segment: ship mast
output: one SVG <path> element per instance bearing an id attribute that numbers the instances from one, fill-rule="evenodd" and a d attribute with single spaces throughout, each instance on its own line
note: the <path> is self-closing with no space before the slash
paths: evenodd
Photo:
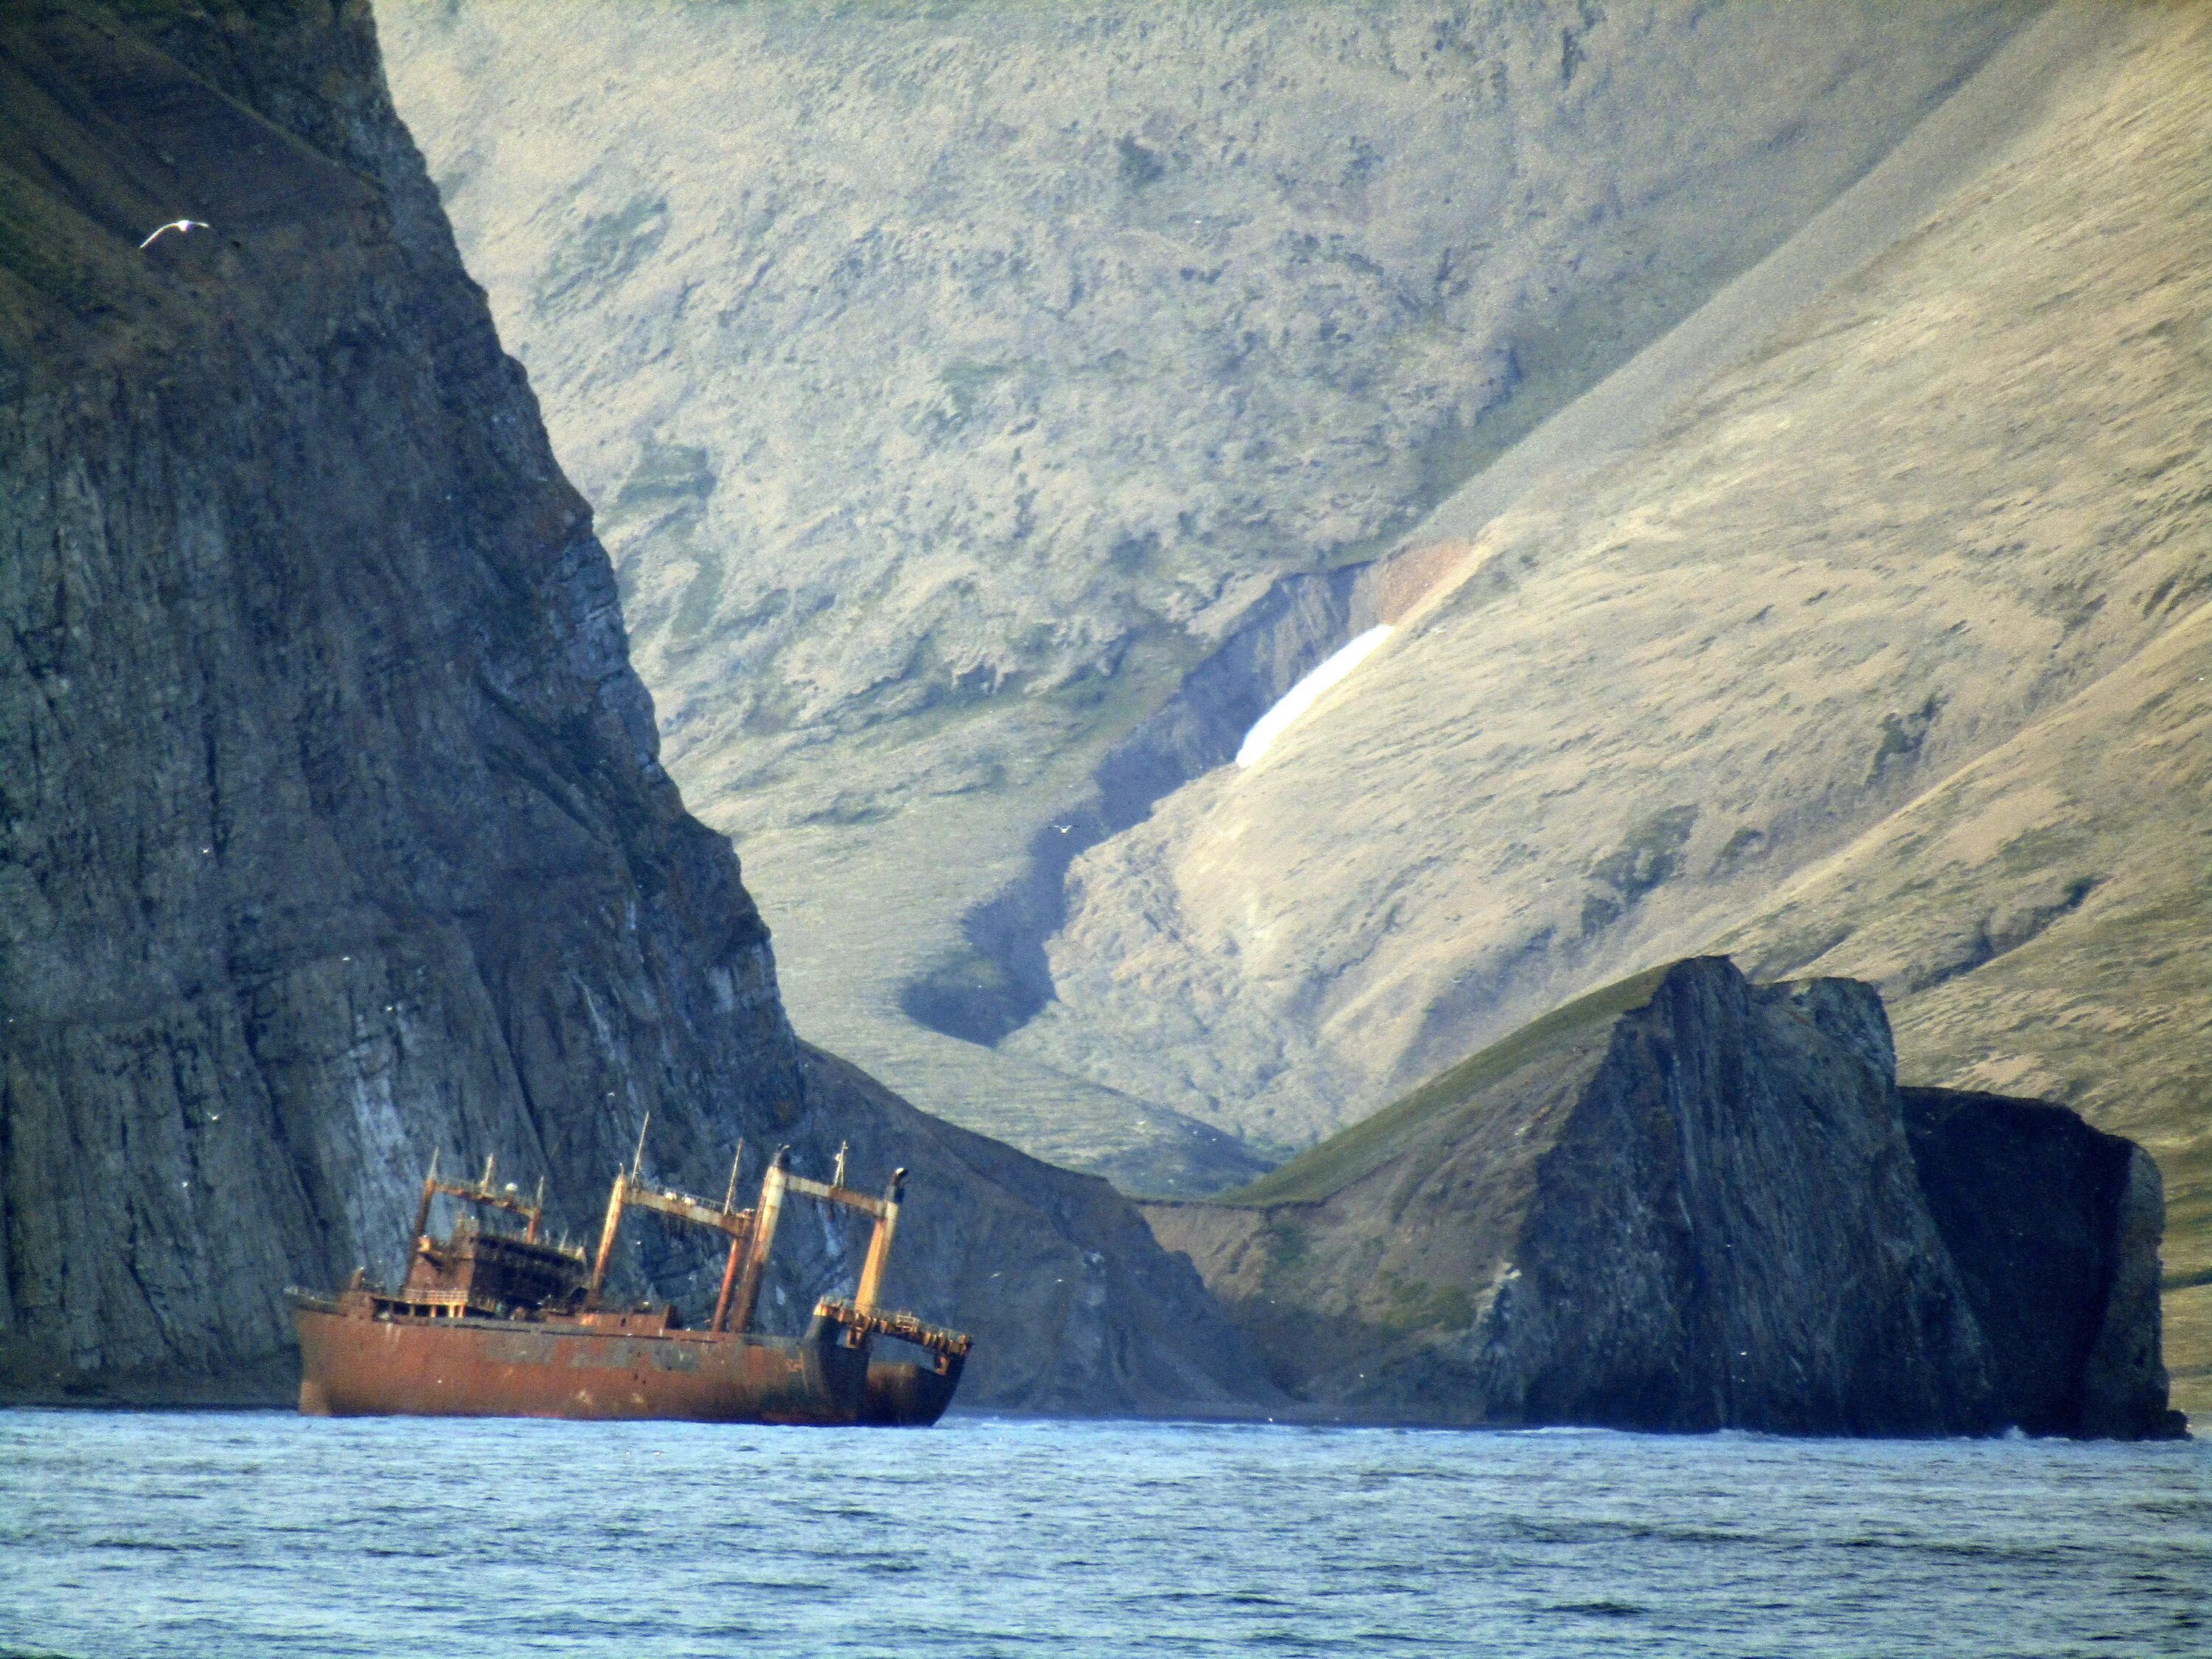
<path id="1" fill-rule="evenodd" d="M 765 1168 L 757 1206 L 744 1212 L 732 1207 L 744 1147 L 740 1140 L 724 1200 L 720 1206 L 641 1179 L 643 1128 L 630 1167 L 615 1175 L 585 1304 L 599 1306 L 624 1210 L 636 1207 L 725 1233 L 731 1241 L 710 1331 L 750 1331 L 787 1194 L 794 1194 L 869 1215 L 875 1220 L 854 1303 L 863 1313 L 874 1310 L 879 1300 L 902 1200 L 906 1170 L 895 1170 L 880 1198 L 843 1185 L 847 1149 L 841 1145 L 833 1182 L 824 1182 L 791 1174 L 788 1146 L 778 1148 Z"/>
<path id="2" fill-rule="evenodd" d="M 488 1156 L 483 1176 L 472 1186 L 439 1179 L 439 1153 L 435 1148 L 422 1188 L 413 1230 L 414 1249 L 426 1248 L 430 1211 L 434 1198 L 441 1194 L 465 1203 L 514 1214 L 526 1221 L 525 1240 L 534 1243 L 539 1240 L 544 1215 L 544 1179 L 539 1180 L 535 1197 L 527 1202 L 520 1198 L 518 1188 L 511 1182 L 503 1190 L 495 1189 L 491 1182 L 495 1169 L 495 1158 Z"/>

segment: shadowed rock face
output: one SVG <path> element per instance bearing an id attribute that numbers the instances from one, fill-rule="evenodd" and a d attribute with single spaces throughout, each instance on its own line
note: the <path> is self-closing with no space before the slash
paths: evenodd
<path id="1" fill-rule="evenodd" d="M 1284 1387 L 1330 1414 L 1455 1422 L 1603 1424 L 1645 1429 L 1909 1434 L 1987 1431 L 2014 1423 L 2039 1432 L 2139 1436 L 2173 1432 L 2158 1353 L 2156 1175 L 2139 1150 L 2052 1106 L 1896 1087 L 1887 1024 L 1874 990 L 1848 980 L 1758 988 L 1718 958 L 1682 962 L 1564 1009 L 1224 1203 L 1148 1206 L 1156 1234 L 1189 1254 Z"/>
<path id="2" fill-rule="evenodd" d="M 18 6 L 0 15 L 0 1395 L 41 1398 L 281 1398 L 293 1363 L 281 1289 L 392 1262 L 431 1148 L 550 1187 L 559 1221 L 584 1231 L 649 1109 L 661 1176 L 719 1194 L 735 1139 L 792 1142 L 805 1169 L 852 1139 L 856 1181 L 915 1170 L 901 1294 L 983 1335 L 966 1401 L 1063 1408 L 1206 1407 L 1238 1397 L 1237 1341 L 1185 1266 L 1163 1255 L 1111 1191 L 927 1119 L 793 1037 L 780 1001 L 768 936 L 726 842 L 690 818 L 659 762 L 652 705 L 629 666 L 611 573 L 582 501 L 555 466 L 521 370 L 504 356 L 385 88 L 365 5 Z M 794 1227 L 769 1314 L 787 1318 L 858 1261 L 827 1228 Z M 696 1293 L 706 1263 L 647 1224 L 633 1230 L 620 1267 L 631 1288 Z M 150 227 L 185 214 L 212 227 L 137 246 Z"/>
<path id="3" fill-rule="evenodd" d="M 2053 1104 L 1972 1092 L 1910 1088 L 1900 1091 L 1920 1183 L 1990 1348 L 1991 1379 L 2007 1419 L 2033 1433 L 2132 1437 L 2159 1425 L 2166 1394 L 2160 1340 L 2158 1244 L 2164 1218 L 2160 1182 L 2155 1162 L 2132 1142 L 2094 1130 L 2071 1111 Z"/>

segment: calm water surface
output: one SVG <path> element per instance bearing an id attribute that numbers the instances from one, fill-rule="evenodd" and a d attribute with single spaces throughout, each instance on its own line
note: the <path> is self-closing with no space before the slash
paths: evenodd
<path id="1" fill-rule="evenodd" d="M 927 1432 L 404 1420 L 310 1421 L 287 1415 L 0 1412 L 0 1652 L 159 1659 L 167 1656 L 844 1655 L 2212 1655 L 2212 1451 L 2203 1442 L 2145 1448 L 2017 1442 L 1850 1443 L 1558 1431 L 1518 1434 L 956 1419 Z"/>

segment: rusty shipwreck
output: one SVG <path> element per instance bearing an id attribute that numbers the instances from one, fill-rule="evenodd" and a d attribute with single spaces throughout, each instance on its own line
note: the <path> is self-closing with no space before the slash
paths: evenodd
<path id="1" fill-rule="evenodd" d="M 957 1389 L 970 1338 L 878 1305 L 902 1203 L 904 1170 L 895 1170 L 880 1196 L 846 1188 L 843 1151 L 827 1183 L 792 1174 L 785 1148 L 769 1163 L 754 1208 L 736 1208 L 738 1164 L 720 1205 L 641 1179 L 638 1158 L 615 1177 L 596 1254 L 543 1237 L 543 1186 L 532 1200 L 493 1185 L 491 1163 L 474 1183 L 440 1180 L 434 1158 L 422 1187 L 407 1267 L 396 1289 L 374 1287 L 361 1271 L 337 1295 L 289 1292 L 302 1359 L 300 1411 L 311 1415 L 395 1414 L 685 1419 L 775 1424 L 927 1425 L 941 1416 Z M 820 1299 L 801 1335 L 775 1336 L 753 1329 L 756 1309 L 783 1206 L 795 1195 L 873 1218 L 873 1228 L 853 1297 Z M 608 1305 L 601 1294 L 623 1213 L 635 1208 L 726 1235 L 730 1243 L 716 1308 L 705 1329 L 686 1329 L 672 1307 Z M 442 1194 L 465 1207 L 445 1239 L 428 1235 L 433 1200 Z M 918 1361 L 878 1358 L 875 1348 L 886 1337 L 920 1351 Z"/>

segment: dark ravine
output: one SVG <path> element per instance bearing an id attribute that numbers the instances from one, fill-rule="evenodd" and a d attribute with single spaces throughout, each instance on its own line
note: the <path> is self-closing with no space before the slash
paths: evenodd
<path id="1" fill-rule="evenodd" d="M 1300 678 L 1372 619 L 1375 564 L 1359 564 L 1338 570 L 1279 577 L 1221 646 L 1182 676 L 1173 695 L 1109 752 L 1092 775 L 1091 791 L 1058 811 L 1030 836 L 1022 869 L 1014 880 L 961 919 L 966 951 L 909 983 L 900 996 L 902 1012 L 924 1026 L 964 1041 L 992 1046 L 1035 1017 L 1055 995 L 1044 945 L 1066 921 L 1067 872 L 1079 854 L 1143 820 L 1160 799 L 1205 772 L 1231 761 L 1249 727 Z M 1267 1166 L 1249 1162 L 1237 1177 L 1249 1179 Z"/>
<path id="2" fill-rule="evenodd" d="M 1109 750 L 1092 774 L 1090 791 L 1056 811 L 1029 840 L 1021 871 L 1011 883 L 961 918 L 965 949 L 904 988 L 901 1010 L 921 1025 L 964 1041 L 992 1046 L 1036 1017 L 1055 995 L 1045 945 L 1066 921 L 1066 876 L 1079 854 L 1143 821 L 1164 798 L 1232 759 L 1254 725 L 1304 677 L 1351 639 L 1380 623 L 1395 623 L 1439 580 L 1457 571 L 1472 550 L 1468 543 L 1429 541 L 1409 544 L 1384 556 L 1276 578 L 1220 644 L 1181 677 L 1172 695 Z M 1262 1166 L 1224 1146 L 1217 1168 L 1231 1179 L 1240 1161 L 1247 1178 Z"/>
<path id="3" fill-rule="evenodd" d="M 1676 1431 L 1738 1427 L 1790 1433 L 1931 1434 L 1996 1431 L 2148 1438 L 2181 1433 L 2160 1359 L 2157 1255 L 2163 1210 L 2155 1165 L 2141 1149 L 2045 1103 L 1898 1086 L 1887 1020 L 1872 988 L 1844 979 L 1754 987 L 1724 958 L 1699 958 L 1642 975 L 1560 1010 L 1226 1200 L 1147 1206 L 1162 1242 L 1190 1255 L 1283 1388 L 1319 1415 L 1443 1423 L 1593 1424 Z"/>
<path id="4" fill-rule="evenodd" d="M 520 368 L 505 356 L 386 91 L 362 1 L 114 6 L 59 0 L 0 12 L 0 1398 L 274 1401 L 292 1386 L 284 1285 L 329 1283 L 398 1250 L 422 1163 L 434 1147 L 527 1184 L 545 1175 L 565 1224 L 587 1228 L 648 1110 L 658 1175 L 719 1194 L 735 1140 L 792 1143 L 803 1169 L 850 1140 L 856 1180 L 910 1165 L 913 1194 L 893 1294 L 980 1338 L 963 1403 L 1063 1411 L 1227 1410 L 1258 1398 L 1237 1338 L 1186 1264 L 1164 1254 L 1112 1190 L 926 1117 L 791 1032 L 768 939 L 727 842 L 692 820 L 659 763 L 652 706 L 629 665 L 614 583 L 585 504 L 558 472 Z M 802 1230 L 768 1305 L 787 1313 L 858 1264 L 830 1232 Z M 643 1227 L 623 1267 L 632 1290 L 697 1294 L 702 1261 Z M 186 215 L 213 228 L 137 246 L 151 226 Z"/>

